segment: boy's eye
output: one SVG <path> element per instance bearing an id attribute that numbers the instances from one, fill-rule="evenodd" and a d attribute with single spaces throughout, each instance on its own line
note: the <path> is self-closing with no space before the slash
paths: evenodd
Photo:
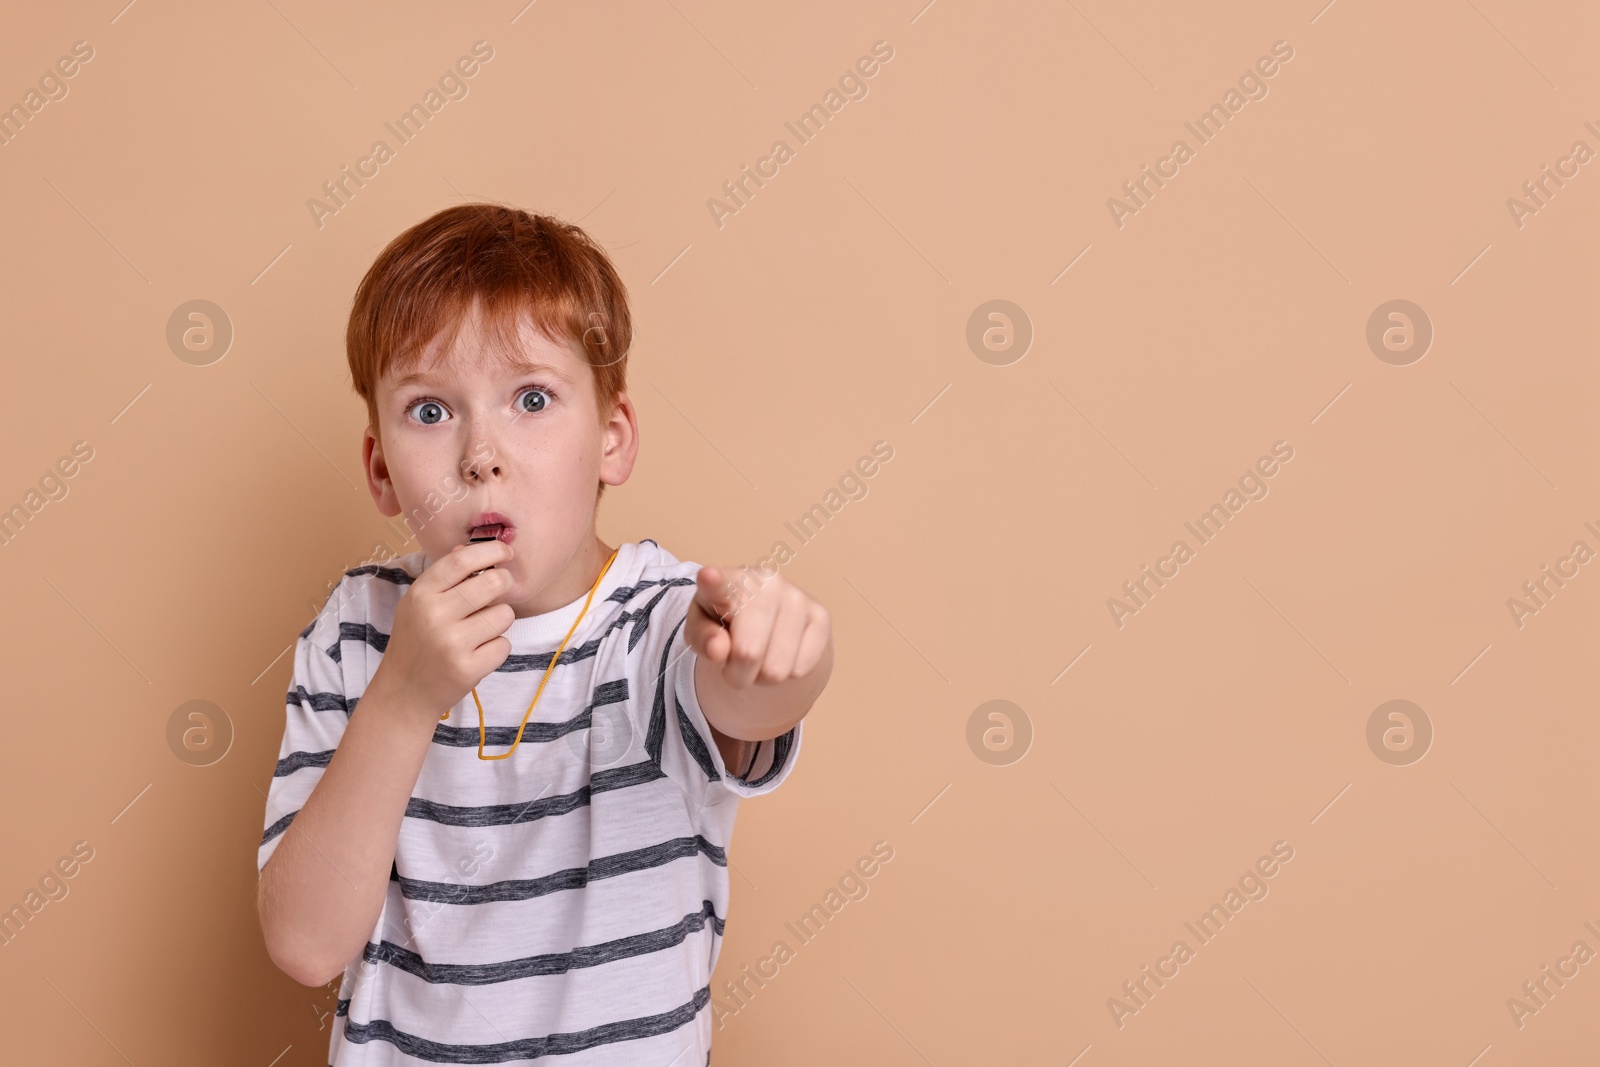
<path id="1" fill-rule="evenodd" d="M 424 424 L 431 425 L 444 421 L 449 415 L 442 405 L 435 401 L 429 400 L 423 400 L 414 404 L 408 409 L 408 413 L 418 421 Z"/>
<path id="2" fill-rule="evenodd" d="M 547 406 L 549 395 L 545 390 L 537 388 L 531 388 L 518 395 L 517 404 L 522 411 L 530 413 L 536 413 L 543 410 Z"/>

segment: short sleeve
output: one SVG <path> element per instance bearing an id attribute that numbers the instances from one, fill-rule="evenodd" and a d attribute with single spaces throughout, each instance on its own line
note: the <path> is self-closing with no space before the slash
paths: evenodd
<path id="1" fill-rule="evenodd" d="M 673 614 L 664 646 L 657 652 L 660 668 L 654 680 L 652 727 L 646 746 L 668 776 L 682 784 L 701 804 L 714 803 L 725 797 L 750 798 L 773 792 L 788 777 L 797 761 L 804 725 L 803 721 L 777 737 L 758 741 L 743 767 L 727 768 L 698 700 L 693 676 L 697 656 L 682 637 L 690 597 L 681 598 L 682 611 Z"/>
<path id="2" fill-rule="evenodd" d="M 297 637 L 291 683 L 287 694 L 284 732 L 267 795 L 263 833 L 258 850 L 258 876 L 324 772 L 347 725 L 352 702 L 346 698 L 343 671 L 338 660 L 340 631 L 336 608 L 339 598 L 337 588 L 318 618 Z"/>

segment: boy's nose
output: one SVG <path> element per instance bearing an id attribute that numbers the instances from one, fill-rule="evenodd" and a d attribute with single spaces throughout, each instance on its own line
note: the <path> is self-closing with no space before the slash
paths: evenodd
<path id="1" fill-rule="evenodd" d="M 479 458 L 480 454 L 475 454 L 466 461 L 466 471 L 468 479 L 478 481 L 485 481 L 502 477 L 503 471 L 498 454 L 492 455 L 488 458 Z"/>

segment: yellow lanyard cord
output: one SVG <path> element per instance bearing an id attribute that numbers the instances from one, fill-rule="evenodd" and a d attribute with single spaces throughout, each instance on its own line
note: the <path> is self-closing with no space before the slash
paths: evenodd
<path id="1" fill-rule="evenodd" d="M 484 711 L 474 686 L 471 691 L 478 713 L 480 738 L 477 757 L 481 760 L 497 760 L 509 758 L 521 742 L 524 728 L 564 649 L 584 617 L 603 578 L 620 549 L 612 553 L 592 586 L 583 608 L 553 655 L 519 727 L 511 748 L 505 753 L 498 755 L 484 755 L 485 733 Z M 440 719 L 448 719 L 451 712 L 447 711 Z"/>

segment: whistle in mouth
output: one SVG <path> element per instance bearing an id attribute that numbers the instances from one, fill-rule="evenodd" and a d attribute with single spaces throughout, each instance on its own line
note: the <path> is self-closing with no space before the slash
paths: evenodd
<path id="1" fill-rule="evenodd" d="M 503 524 L 490 524 L 474 527 L 468 541 L 469 544 L 498 540 L 498 536 L 503 528 Z M 470 573 L 469 577 L 475 577 L 482 573 L 482 569 Z"/>

